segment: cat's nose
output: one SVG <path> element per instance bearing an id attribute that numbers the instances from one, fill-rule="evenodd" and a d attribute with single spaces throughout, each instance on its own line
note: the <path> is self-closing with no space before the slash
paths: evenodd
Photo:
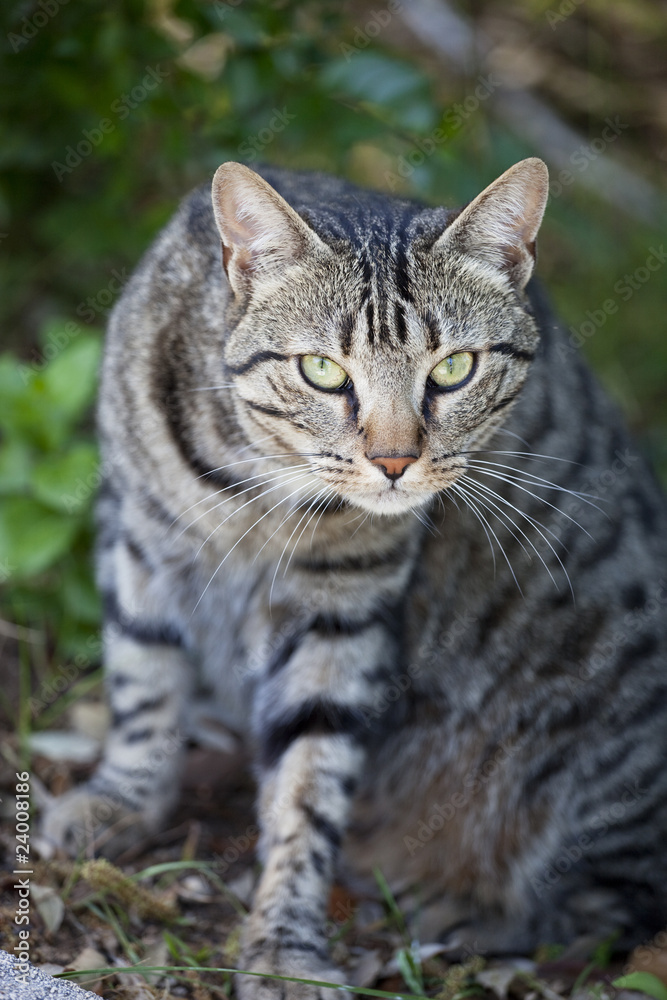
<path id="1" fill-rule="evenodd" d="M 398 457 L 386 457 L 381 456 L 369 458 L 372 463 L 378 465 L 383 469 L 384 473 L 390 480 L 394 481 L 402 476 L 407 466 L 417 461 L 418 456 L 410 455 Z"/>

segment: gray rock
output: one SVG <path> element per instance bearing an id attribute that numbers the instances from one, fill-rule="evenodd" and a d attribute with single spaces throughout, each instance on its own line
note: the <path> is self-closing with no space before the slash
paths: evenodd
<path id="1" fill-rule="evenodd" d="M 101 1000 L 97 995 L 80 988 L 68 980 L 54 978 L 46 975 L 28 963 L 28 974 L 24 974 L 22 969 L 17 968 L 18 958 L 7 952 L 0 949 L 0 1000 Z"/>

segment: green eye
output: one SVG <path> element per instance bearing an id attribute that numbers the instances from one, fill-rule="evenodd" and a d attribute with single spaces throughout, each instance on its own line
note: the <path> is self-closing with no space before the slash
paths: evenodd
<path id="1" fill-rule="evenodd" d="M 301 357 L 301 370 L 306 379 L 312 384 L 318 388 L 326 390 L 335 390 L 341 388 L 348 380 L 348 375 L 337 363 L 328 358 L 314 355 L 306 355 Z"/>
<path id="2" fill-rule="evenodd" d="M 470 352 L 460 352 L 447 357 L 434 367 L 430 374 L 430 378 L 439 386 L 445 388 L 453 388 L 465 381 L 472 371 L 474 362 L 474 355 Z"/>

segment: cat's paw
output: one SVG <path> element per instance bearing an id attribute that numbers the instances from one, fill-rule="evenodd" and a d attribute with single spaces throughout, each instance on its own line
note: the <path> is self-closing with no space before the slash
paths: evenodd
<path id="1" fill-rule="evenodd" d="M 98 855 L 114 858 L 152 832 L 153 824 L 148 823 L 145 815 L 131 810 L 112 796 L 97 793 L 87 785 L 83 785 L 52 800 L 43 813 L 40 824 L 40 837 L 51 847 L 72 856 L 83 854 L 87 856 Z"/>
<path id="2" fill-rule="evenodd" d="M 312 946 L 301 948 L 269 943 L 261 939 L 246 946 L 238 966 L 255 975 L 238 974 L 235 978 L 238 1000 L 335 1000 L 351 1000 L 351 995 L 336 985 L 331 989 L 313 983 L 343 984 L 345 980 L 343 972 L 332 965 L 326 954 L 318 954 L 319 950 Z M 287 981 L 283 978 L 263 978 L 263 974 L 312 981 L 308 983 Z"/>

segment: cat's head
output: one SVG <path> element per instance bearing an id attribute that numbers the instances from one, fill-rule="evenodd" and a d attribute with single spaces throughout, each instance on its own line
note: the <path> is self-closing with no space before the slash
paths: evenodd
<path id="1" fill-rule="evenodd" d="M 373 201 L 372 219 L 367 210 L 346 226 L 332 204 L 303 218 L 258 174 L 239 163 L 222 164 L 213 181 L 213 207 L 223 246 L 223 262 L 232 293 L 225 362 L 238 418 L 250 440 L 261 441 L 260 450 L 305 456 L 319 482 L 357 507 L 379 513 L 396 514 L 422 505 L 464 473 L 467 452 L 484 444 L 505 419 L 526 378 L 538 338 L 523 292 L 534 266 L 536 237 L 547 199 L 548 173 L 542 161 L 531 157 L 513 166 L 450 221 L 442 212 L 387 199 Z M 327 217 L 338 220 L 327 228 Z"/>

